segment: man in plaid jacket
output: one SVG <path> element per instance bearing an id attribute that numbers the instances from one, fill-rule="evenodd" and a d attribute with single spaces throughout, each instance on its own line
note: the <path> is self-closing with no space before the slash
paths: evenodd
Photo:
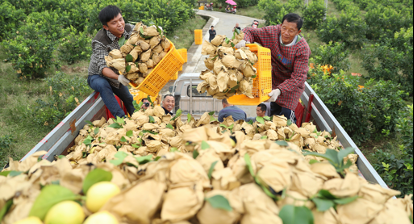
<path id="1" fill-rule="evenodd" d="M 265 27 L 260 29 L 248 28 L 244 28 L 245 38 L 235 48 L 245 47 L 247 43 L 252 43 L 256 42 L 271 50 L 272 60 L 272 87 L 273 91 L 269 94 L 271 105 L 271 116 L 276 115 L 282 115 L 296 123 L 295 110 L 298 104 L 299 99 L 305 88 L 305 82 L 307 78 L 307 74 L 309 69 L 308 63 L 311 52 L 308 44 L 304 38 L 300 35 L 303 21 L 299 15 L 292 13 L 284 16 L 281 25 Z"/>

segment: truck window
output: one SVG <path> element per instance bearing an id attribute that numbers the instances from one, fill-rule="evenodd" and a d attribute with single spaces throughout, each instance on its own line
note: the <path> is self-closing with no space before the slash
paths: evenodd
<path id="1" fill-rule="evenodd" d="M 194 85 L 192 87 L 192 96 L 195 97 L 210 97 L 208 96 L 207 96 L 207 92 L 202 94 L 201 94 L 197 91 L 197 87 L 198 86 Z M 187 96 L 191 97 L 190 96 L 190 86 L 188 86 L 187 89 Z"/>

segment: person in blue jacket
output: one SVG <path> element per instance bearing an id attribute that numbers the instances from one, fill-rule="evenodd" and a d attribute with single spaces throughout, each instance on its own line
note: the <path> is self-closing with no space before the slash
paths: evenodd
<path id="1" fill-rule="evenodd" d="M 219 122 L 223 122 L 224 120 L 224 118 L 231 116 L 233 117 L 234 121 L 241 120 L 246 120 L 247 118 L 247 116 L 245 112 L 239 108 L 233 105 L 229 104 L 230 103 L 226 100 L 228 99 L 224 99 L 222 100 L 223 108 L 219 113 L 219 119 L 218 117 Z"/>

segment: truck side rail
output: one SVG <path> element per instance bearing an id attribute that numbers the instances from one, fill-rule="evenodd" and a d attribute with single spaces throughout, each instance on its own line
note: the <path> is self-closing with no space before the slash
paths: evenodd
<path id="1" fill-rule="evenodd" d="M 310 96 L 314 95 L 312 106 L 312 110 L 311 114 L 316 124 L 320 129 L 328 132 L 335 131 L 337 138 L 344 147 L 346 148 L 350 147 L 355 149 L 355 153 L 358 154 L 358 158 L 357 163 L 358 168 L 366 180 L 372 183 L 378 184 L 385 188 L 388 188 L 387 184 L 386 184 L 376 171 L 363 154 L 358 147 L 343 128 L 323 102 L 318 96 L 307 82 L 306 83 L 305 90 L 301 97 L 302 102 L 306 105 L 308 105 Z"/>
<path id="2" fill-rule="evenodd" d="M 38 151 L 48 151 L 48 153 L 41 158 L 51 161 L 53 160 L 55 155 L 60 155 L 70 144 L 77 136 L 86 123 L 87 120 L 92 120 L 95 115 L 103 108 L 104 104 L 98 92 L 94 92 L 87 97 L 84 101 L 61 122 L 44 138 L 31 150 L 23 157 L 20 161 L 24 160 L 34 153 Z"/>

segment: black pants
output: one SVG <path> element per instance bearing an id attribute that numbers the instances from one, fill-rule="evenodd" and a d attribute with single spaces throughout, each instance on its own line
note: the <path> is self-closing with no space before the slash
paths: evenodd
<path id="1" fill-rule="evenodd" d="M 291 120 L 292 122 L 296 124 L 297 120 L 295 114 L 295 112 L 287 108 L 282 107 L 276 103 L 274 102 L 272 102 L 271 105 L 270 114 L 271 112 L 271 117 L 275 116 L 274 115 L 280 116 L 284 115 L 286 118 Z"/>

